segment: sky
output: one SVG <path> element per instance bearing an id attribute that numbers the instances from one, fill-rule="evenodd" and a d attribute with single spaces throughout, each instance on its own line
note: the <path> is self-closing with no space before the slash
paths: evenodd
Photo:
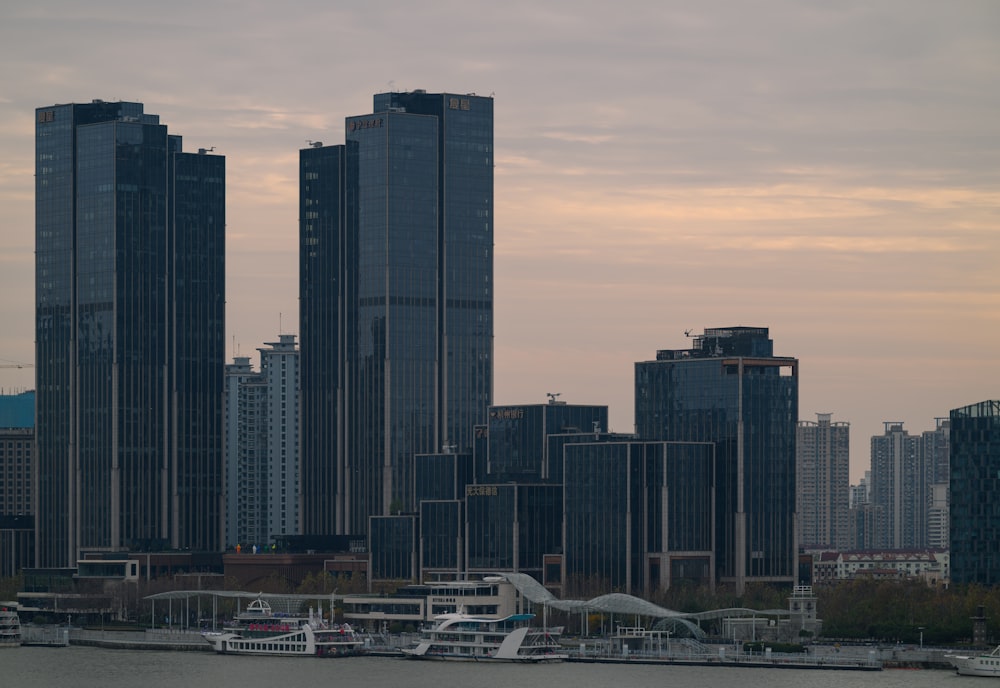
<path id="1" fill-rule="evenodd" d="M 174 0 L 155 3 L 132 0 L 6 0 L 0 7 L 0 366 L 33 363 L 34 243 L 34 109 L 46 105 L 102 99 L 140 101 L 192 150 L 213 147 L 227 158 L 227 355 L 250 355 L 280 332 L 297 333 L 298 153 L 312 141 L 343 143 L 345 116 L 371 113 L 373 93 L 419 89 L 495 96 L 495 404 L 544 403 L 549 392 L 570 403 L 609 405 L 611 431 L 633 431 L 634 362 L 654 359 L 657 350 L 689 347 L 684 331 L 727 326 L 769 326 L 776 355 L 799 358 L 801 420 L 825 413 L 851 425 L 851 482 L 868 469 L 870 437 L 883 432 L 883 421 L 903 421 L 911 434 L 929 430 L 953 408 L 1000 397 L 1000 3 L 990 0 L 741 1 L 604 0 L 387 0 L 371 3 L 330 0 Z M 33 369 L 0 367 L 0 388 L 7 392 L 33 388 Z"/>

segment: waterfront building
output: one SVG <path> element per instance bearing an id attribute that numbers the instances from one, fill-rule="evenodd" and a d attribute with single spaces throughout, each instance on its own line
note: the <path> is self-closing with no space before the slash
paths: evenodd
<path id="1" fill-rule="evenodd" d="M 82 551 L 157 548 L 219 550 L 223 526 L 222 404 L 224 337 L 225 158 L 205 151 L 183 153 L 181 140 L 139 103 L 95 101 L 87 104 L 54 105 L 36 109 L 36 224 L 37 564 L 47 567 L 73 566 Z"/>
<path id="2" fill-rule="evenodd" d="M 796 445 L 796 489 L 798 524 L 798 543 L 800 547 L 811 548 L 822 546 L 845 549 L 849 546 L 848 512 L 849 508 L 849 442 L 850 424 L 845 422 L 832 422 L 832 413 L 818 413 L 816 421 L 800 421 L 797 428 Z"/>
<path id="3" fill-rule="evenodd" d="M 1000 515 L 996 508 L 1000 495 L 1000 400 L 988 400 L 952 410 L 950 414 L 950 544 L 952 581 L 959 584 L 975 583 L 990 586 L 1000 583 L 1000 559 L 997 549 L 1000 538 Z"/>
<path id="4" fill-rule="evenodd" d="M 608 423 L 608 406 L 580 405 L 557 401 L 557 395 L 552 394 L 549 403 L 489 407 L 488 413 L 488 457 L 486 471 L 488 481 L 542 482 L 556 484 L 562 483 L 562 453 L 550 455 L 548 438 L 557 435 L 578 435 L 588 433 L 591 437 L 603 435 Z"/>
<path id="5" fill-rule="evenodd" d="M 17 576 L 23 568 L 32 566 L 34 559 L 34 532 L 35 512 L 32 482 L 35 440 L 34 413 L 35 395 L 33 390 L 16 394 L 0 394 L 0 578 Z"/>
<path id="6" fill-rule="evenodd" d="M 373 113 L 347 118 L 345 145 L 309 147 L 300 153 L 300 286 L 303 381 L 303 508 L 305 533 L 366 533 L 370 517 L 417 509 L 411 498 L 413 455 L 442 451 L 472 452 L 474 426 L 484 423 L 492 395 L 493 323 L 493 100 L 488 97 L 416 91 L 375 95 Z"/>
<path id="7" fill-rule="evenodd" d="M 226 404 L 227 546 L 266 547 L 280 537 L 299 534 L 299 354 L 293 334 L 279 334 L 279 342 L 270 342 L 260 349 L 261 372 L 253 371 L 248 357 L 236 357 L 233 364 L 226 366 Z"/>
<path id="8" fill-rule="evenodd" d="M 596 595 L 609 590 L 648 596 L 679 583 L 714 586 L 714 547 L 715 527 L 713 510 L 715 487 L 714 443 L 619 441 L 601 441 L 593 435 L 564 444 L 563 583 L 575 595 Z"/>
<path id="9" fill-rule="evenodd" d="M 849 550 L 832 553 L 835 563 L 834 572 L 831 582 L 849 580 L 857 578 L 892 579 L 924 579 L 930 584 L 937 584 L 947 582 L 950 576 L 950 559 L 949 552 L 945 550 L 923 549 L 870 549 L 866 550 Z"/>
<path id="10" fill-rule="evenodd" d="M 464 567 L 467 574 L 512 573 L 524 573 L 541 582 L 545 555 L 559 551 L 562 545 L 562 486 L 542 484 L 503 483 L 471 485 L 466 487 L 465 501 L 466 507 L 466 547 Z"/>
<path id="11" fill-rule="evenodd" d="M 691 349 L 657 351 L 656 360 L 635 363 L 635 404 L 636 434 L 643 439 L 685 442 L 712 442 L 715 446 L 715 552 L 716 582 L 734 584 L 740 591 L 749 582 L 793 583 L 797 572 L 797 550 L 795 538 L 795 446 L 798 415 L 798 361 L 791 357 L 775 357 L 767 327 L 711 328 L 694 337 Z"/>

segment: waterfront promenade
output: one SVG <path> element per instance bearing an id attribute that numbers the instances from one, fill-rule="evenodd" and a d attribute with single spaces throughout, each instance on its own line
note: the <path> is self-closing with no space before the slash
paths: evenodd
<path id="1" fill-rule="evenodd" d="M 627 656 L 611 653 L 602 642 L 585 644 L 583 651 L 572 641 L 565 639 L 572 661 L 598 663 L 635 663 L 773 667 L 876 670 L 882 668 L 951 669 L 950 664 L 943 657 L 955 649 L 923 648 L 907 645 L 862 645 L 810 644 L 806 654 L 782 654 L 746 653 L 733 644 L 705 644 L 696 651 L 679 643 L 672 651 L 651 653 L 631 653 Z M 175 629 L 117 630 L 102 630 L 60 626 L 34 626 L 29 624 L 22 626 L 23 644 L 52 646 L 75 645 L 119 649 L 200 652 L 211 652 L 212 648 L 197 631 Z M 374 655 L 394 656 L 415 637 L 411 633 L 383 638 L 373 638 L 370 646 Z"/>

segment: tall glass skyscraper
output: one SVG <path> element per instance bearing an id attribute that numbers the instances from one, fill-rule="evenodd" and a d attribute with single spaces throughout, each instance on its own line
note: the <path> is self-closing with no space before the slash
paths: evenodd
<path id="1" fill-rule="evenodd" d="M 711 442 L 715 444 L 716 554 L 717 582 L 734 584 L 740 591 L 749 582 L 791 583 L 795 581 L 797 549 L 795 540 L 796 498 L 796 429 L 798 417 L 798 382 L 796 358 L 775 357 L 767 328 L 735 327 L 707 329 L 693 339 L 692 349 L 658 351 L 656 360 L 635 363 L 635 412 L 637 433 L 640 438 L 686 442 Z"/>
<path id="2" fill-rule="evenodd" d="M 53 105 L 36 110 L 36 377 L 38 454 L 37 489 L 37 565 L 72 566 L 82 550 L 114 550 L 169 547 L 202 550 L 220 549 L 222 524 L 222 409 L 224 330 L 225 159 L 202 150 L 197 154 L 182 153 L 182 141 L 137 103 L 95 101 L 88 104 Z"/>
<path id="3" fill-rule="evenodd" d="M 1000 400 L 987 400 L 950 411 L 950 549 L 951 581 L 958 584 L 976 583 L 986 586 L 1000 584 L 1000 512 L 996 509 L 1000 497 Z"/>
<path id="4" fill-rule="evenodd" d="M 300 288 L 303 414 L 303 521 L 306 534 L 366 534 L 369 517 L 412 509 L 412 456 L 447 449 L 464 452 L 472 450 L 474 425 L 484 423 L 492 395 L 493 293 L 493 98 L 417 92 L 376 94 L 373 114 L 346 118 L 346 145 L 306 148 L 300 155 Z"/>

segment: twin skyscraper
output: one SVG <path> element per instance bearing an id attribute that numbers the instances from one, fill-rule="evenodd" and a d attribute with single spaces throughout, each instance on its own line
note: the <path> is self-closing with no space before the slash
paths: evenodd
<path id="1" fill-rule="evenodd" d="M 225 158 L 205 150 L 185 154 L 181 141 L 138 103 L 97 101 L 40 108 L 36 111 L 36 166 L 37 566 L 72 567 L 82 551 L 162 548 L 220 551 L 224 534 L 223 391 L 225 344 Z M 416 92 L 376 94 L 372 114 L 347 118 L 344 144 L 308 147 L 300 155 L 301 521 L 304 535 L 365 534 L 368 517 L 412 508 L 408 488 L 414 454 L 472 448 L 474 427 L 485 420 L 493 389 L 493 101 L 491 97 Z"/>

